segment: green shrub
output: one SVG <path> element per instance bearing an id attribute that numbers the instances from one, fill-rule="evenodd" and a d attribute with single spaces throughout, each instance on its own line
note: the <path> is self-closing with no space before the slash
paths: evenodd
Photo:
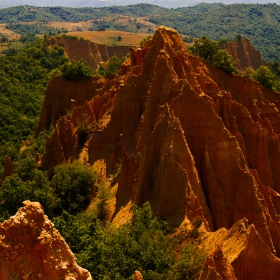
<path id="1" fill-rule="evenodd" d="M 83 59 L 78 60 L 80 61 L 71 60 L 70 63 L 67 63 L 63 65 L 61 69 L 62 77 L 68 80 L 84 80 L 88 79 L 93 76 L 93 71 L 92 73 L 91 69 Z"/>
<path id="2" fill-rule="evenodd" d="M 83 115 L 83 119 L 82 121 L 78 123 L 77 131 L 78 139 L 78 147 L 81 148 L 84 144 L 89 133 L 89 128 L 86 114 L 84 117 Z"/>
<path id="3" fill-rule="evenodd" d="M 133 279 L 133 274 L 135 270 L 139 270 L 142 274 L 145 280 L 170 279 L 197 279 L 198 273 L 205 259 L 205 255 L 194 245 L 187 245 L 182 251 L 181 256 L 176 262 L 175 255 L 179 253 L 172 238 L 168 236 L 168 226 L 166 222 L 153 218 L 151 208 L 148 202 L 141 207 L 133 206 L 132 212 L 133 214 L 131 221 L 121 227 L 116 228 L 108 223 L 105 227 L 93 214 L 81 214 L 74 216 L 64 212 L 53 220 L 56 227 L 64 237 L 77 258 L 80 265 L 90 271 L 94 279 Z"/>
<path id="4" fill-rule="evenodd" d="M 210 40 L 205 36 L 200 37 L 202 38 L 196 39 L 194 40 L 194 44 L 190 47 L 189 48 L 189 52 L 193 54 L 197 55 L 210 63 L 220 69 L 228 73 L 233 73 L 238 71 L 235 69 L 233 60 L 232 56 L 228 54 L 225 50 L 220 50 L 218 44 L 218 42 Z"/>
<path id="5" fill-rule="evenodd" d="M 65 210 L 72 214 L 76 214 L 86 209 L 90 201 L 93 187 L 97 177 L 96 172 L 93 168 L 90 168 L 83 164 L 79 162 L 72 163 L 67 163 L 56 166 L 54 170 L 54 175 L 51 184 L 54 189 L 56 194 L 60 200 L 60 211 Z"/>
<path id="6" fill-rule="evenodd" d="M 52 217 L 53 209 L 57 207 L 58 201 L 51 186 L 46 173 L 42 171 L 36 169 L 32 171 L 32 180 L 24 182 L 17 174 L 12 175 L 6 178 L 0 190 L 0 218 L 2 221 L 6 219 L 15 214 L 19 208 L 23 206 L 22 203 L 24 200 L 36 201 L 40 202 L 43 206 L 46 214 Z"/>
<path id="7" fill-rule="evenodd" d="M 270 69 L 268 67 L 264 66 L 260 66 L 260 68 L 255 71 L 252 75 L 253 79 L 257 80 L 258 81 L 264 86 L 268 88 L 272 89 L 273 84 L 274 76 Z"/>
<path id="8" fill-rule="evenodd" d="M 172 268 L 170 274 L 169 274 L 167 279 L 170 280 L 184 280 L 186 279 L 191 280 L 195 280 L 199 278 L 199 274 L 204 262 L 206 258 L 206 254 L 200 251 L 197 247 L 192 244 L 187 244 L 184 248 L 181 253 L 181 256 L 176 262 Z"/>
<path id="9" fill-rule="evenodd" d="M 102 180 L 96 184 L 97 190 L 97 197 L 96 195 L 97 201 L 97 214 L 98 218 L 102 220 L 104 218 L 105 218 L 108 212 L 108 201 L 112 196 L 111 190 L 111 186 L 109 182 L 105 179 Z"/>

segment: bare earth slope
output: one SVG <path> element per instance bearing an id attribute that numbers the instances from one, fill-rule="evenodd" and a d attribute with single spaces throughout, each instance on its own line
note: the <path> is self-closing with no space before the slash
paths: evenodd
<path id="1" fill-rule="evenodd" d="M 122 167 L 117 189 L 115 213 L 112 217 L 113 222 L 118 223 L 126 214 L 131 202 L 141 205 L 148 200 L 155 214 L 163 217 L 175 228 L 186 224 L 190 229 L 195 227 L 198 221 L 203 221 L 208 232 L 202 242 L 210 254 L 200 279 L 277 279 L 280 275 L 279 265 L 280 247 L 280 135 L 280 94 L 265 88 L 255 81 L 242 77 L 225 73 L 197 57 L 189 55 L 178 33 L 170 29 L 162 27 L 156 31 L 152 41 L 147 42 L 143 48 L 131 52 L 131 58 L 122 65 L 117 76 L 113 80 L 105 81 L 101 89 L 91 79 L 82 87 L 71 82 L 75 96 L 91 94 L 93 98 L 74 108 L 71 116 L 64 111 L 57 123 L 54 134 L 48 141 L 42 161 L 42 167 L 50 171 L 56 165 L 78 157 L 91 165 L 100 158 L 105 160 L 108 174 L 112 172 L 116 164 L 122 158 Z M 83 149 L 78 149 L 77 119 L 87 118 L 90 124 L 91 130 Z M 48 89 L 47 98 L 51 90 L 55 100 L 62 94 L 59 89 L 59 85 L 65 82 L 56 78 L 52 83 L 57 83 L 57 90 L 53 86 Z M 42 111 L 47 117 L 54 108 L 45 104 Z"/>

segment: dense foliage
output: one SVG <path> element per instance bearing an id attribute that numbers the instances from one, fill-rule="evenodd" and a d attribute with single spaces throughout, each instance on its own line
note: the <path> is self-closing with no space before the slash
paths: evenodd
<path id="1" fill-rule="evenodd" d="M 107 63 L 104 64 L 100 66 L 99 71 L 98 69 L 97 74 L 102 76 L 109 77 L 116 75 L 121 64 L 124 62 L 125 58 L 126 57 L 120 58 L 116 56 L 112 56 Z"/>
<path id="2" fill-rule="evenodd" d="M 52 131 L 43 131 L 36 140 L 26 141 L 24 148 L 17 154 L 18 164 L 15 174 L 6 178 L 0 191 L 0 220 L 8 219 L 21 207 L 24 200 L 39 201 L 44 207 L 45 212 L 52 220 L 76 256 L 79 264 L 90 271 L 94 279 L 133 279 L 133 272 L 138 269 L 147 280 L 165 279 L 169 280 L 184 279 L 197 279 L 206 255 L 193 245 L 188 244 L 183 247 L 178 240 L 170 237 L 168 224 L 164 221 L 153 217 L 150 205 L 146 202 L 141 209 L 134 205 L 132 209 L 132 219 L 122 226 L 117 228 L 109 224 L 105 224 L 98 217 L 103 219 L 104 215 L 100 215 L 100 209 L 106 210 L 107 200 L 110 199 L 111 186 L 97 180 L 95 169 L 78 162 L 61 164 L 55 168 L 54 176 L 50 177 L 43 171 L 39 170 L 34 160 L 35 154 L 42 152 L 44 146 Z M 91 207 L 91 211 L 84 212 L 90 202 L 93 194 L 99 201 L 97 208 Z"/>
<path id="3" fill-rule="evenodd" d="M 69 60 L 64 55 L 64 48 L 55 45 L 51 50 L 47 45 L 47 40 L 41 40 L 25 46 L 22 50 L 14 50 L 8 53 L 8 55 L 0 57 L 0 157 L 1 159 L 0 168 L 3 163 L 4 155 L 8 154 L 12 158 L 15 152 L 19 148 L 21 141 L 28 139 L 34 133 L 38 120 L 43 101 L 46 88 L 53 76 L 54 71 Z"/>
<path id="4" fill-rule="evenodd" d="M 268 67 L 264 66 L 259 66 L 261 67 L 252 73 L 252 78 L 258 81 L 264 86 L 268 88 L 272 89 L 274 76 L 270 69 Z"/>
<path id="5" fill-rule="evenodd" d="M 91 195 L 93 187 L 97 179 L 95 170 L 87 167 L 79 162 L 75 162 L 71 164 L 63 164 L 55 167 L 54 174 L 51 183 L 56 195 L 60 199 L 60 203 L 59 207 L 61 210 L 65 210 L 70 213 L 75 214 L 85 210 L 89 203 L 91 199 Z"/>
<path id="6" fill-rule="evenodd" d="M 193 45 L 189 48 L 189 52 L 199 56 L 218 68 L 228 73 L 238 72 L 237 71 L 234 66 L 234 62 L 232 57 L 224 50 L 220 50 L 219 47 L 218 42 L 210 40 L 205 36 L 200 37 L 202 38 L 196 39 L 195 38 Z"/>
<path id="7" fill-rule="evenodd" d="M 176 241 L 168 236 L 168 226 L 166 222 L 152 217 L 152 212 L 149 203 L 145 203 L 142 209 L 134 205 L 132 210 L 133 214 L 131 221 L 117 229 L 113 226 L 108 224 L 104 227 L 94 214 L 80 214 L 76 216 L 71 215 L 65 212 L 60 216 L 54 219 L 55 225 L 65 238 L 70 247 L 78 258 L 78 263 L 90 271 L 94 279 L 133 279 L 133 274 L 135 270 L 139 270 L 145 279 L 150 280 L 165 279 L 169 280 L 190 279 L 198 279 L 198 274 L 205 259 L 205 254 L 193 245 L 187 244 L 183 249 L 181 253 L 181 258 L 176 260 L 175 249 L 179 248 Z"/>
<path id="8" fill-rule="evenodd" d="M 83 80 L 88 79 L 93 76 L 93 72 L 92 72 L 90 67 L 86 64 L 88 63 L 82 59 L 78 60 L 80 61 L 72 60 L 68 63 L 63 65 L 61 69 L 61 71 L 62 77 L 68 80 Z"/>
<path id="9" fill-rule="evenodd" d="M 62 21 L 75 22 L 87 20 L 94 20 L 93 30 L 101 29 L 110 29 L 123 30 L 133 32 L 142 32 L 147 29 L 148 25 L 151 23 L 157 26 L 163 25 L 177 29 L 182 34 L 195 37 L 199 37 L 206 34 L 211 40 L 217 40 L 224 38 L 230 40 L 238 34 L 248 38 L 252 43 L 256 49 L 260 50 L 262 55 L 266 61 L 280 60 L 278 49 L 280 42 L 280 29 L 279 20 L 280 6 L 276 4 L 238 4 L 224 5 L 220 3 L 202 3 L 192 7 L 188 7 L 173 9 L 169 9 L 147 4 L 141 4 L 125 6 L 97 8 L 82 8 L 48 7 L 41 8 L 37 7 L 26 7 L 20 6 L 0 10 L 0 22 L 5 23 L 16 23 L 24 21 L 30 22 L 39 21 L 38 28 L 40 28 L 41 22 L 56 21 Z M 138 17 L 145 17 L 146 23 L 133 21 Z M 126 16 L 130 17 L 129 21 L 125 20 L 118 21 L 116 17 L 123 17 Z"/>
<path id="10" fill-rule="evenodd" d="M 15 214 L 18 209 L 22 206 L 22 202 L 26 200 L 37 201 L 41 203 L 44 206 L 45 212 L 49 217 L 59 216 L 63 211 L 67 211 L 72 214 L 77 214 L 85 209 L 88 205 L 90 201 L 93 188 L 96 181 L 96 174 L 95 170 L 86 166 L 81 163 L 75 162 L 71 164 L 64 164 L 56 167 L 55 174 L 50 181 L 47 173 L 38 169 L 34 160 L 31 156 L 19 160 L 18 165 L 16 169 L 16 173 L 6 178 L 0 190 L 0 222 Z"/>

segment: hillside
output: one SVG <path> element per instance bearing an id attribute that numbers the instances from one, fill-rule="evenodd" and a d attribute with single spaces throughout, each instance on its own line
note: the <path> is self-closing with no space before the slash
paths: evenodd
<path id="1" fill-rule="evenodd" d="M 278 14 L 280 13 L 280 6 L 276 4 L 235 4 L 229 5 L 204 3 L 193 7 L 170 9 L 148 4 L 139 4 L 127 6 L 119 6 L 99 8 L 81 8 L 77 9 L 60 7 L 47 7 L 43 8 L 26 6 L 19 6 L 0 10 L 0 22 L 8 24 L 7 27 L 16 32 L 21 33 L 31 32 L 37 34 L 52 31 L 56 29 L 51 22 L 78 22 L 91 21 L 85 26 L 77 26 L 77 29 L 88 29 L 92 30 L 107 29 L 111 29 L 134 32 L 151 33 L 158 26 L 162 25 L 171 27 L 177 29 L 181 34 L 195 37 L 199 37 L 205 35 L 212 39 L 218 40 L 224 38 L 231 40 L 238 34 L 242 35 L 250 40 L 254 47 L 260 51 L 263 58 L 267 61 L 280 60 L 278 46 L 280 43 L 280 30 Z M 44 23 L 37 24 L 37 21 Z"/>
<path id="2" fill-rule="evenodd" d="M 41 6 L 39 7 L 46 6 L 58 6 L 78 8 L 79 7 L 94 7 L 117 6 L 132 5 L 136 4 L 143 3 L 143 1 L 139 0 L 109 0 L 105 1 L 97 0 L 80 0 L 76 1 L 70 0 L 58 0 L 60 1 L 50 0 L 49 1 L 43 0 L 38 1 L 32 0 L 10 0 L 8 3 L 4 0 L 0 0 L 0 8 L 11 7 L 17 5 L 24 5 Z M 150 4 L 156 5 L 168 8 L 173 8 L 193 6 L 200 3 L 206 2 L 202 0 L 176 0 L 172 1 L 166 0 L 145 0 L 144 2 Z M 253 1 L 249 0 L 245 1 L 235 0 L 222 0 L 221 3 L 226 4 L 240 3 L 244 3 L 249 4 L 254 3 L 265 4 L 272 2 L 268 0 L 259 0 Z M 212 0 L 211 1 L 207 1 L 207 3 L 216 3 Z M 279 3 L 279 0 L 275 1 L 275 3 Z"/>
<path id="3" fill-rule="evenodd" d="M 186 279 L 186 274 L 195 279 L 205 280 L 216 279 L 244 280 L 257 279 L 275 279 L 279 278 L 280 252 L 280 203 L 280 143 L 278 135 L 280 131 L 280 93 L 264 87 L 257 81 L 222 71 L 198 57 L 190 54 L 177 31 L 162 27 L 157 29 L 154 36 L 140 48 L 130 49 L 130 57 L 119 67 L 118 74 L 108 77 L 84 77 L 79 80 L 64 79 L 60 76 L 54 77 L 48 86 L 36 133 L 37 139 L 32 139 L 19 150 L 12 176 L 6 177 L 0 189 L 0 219 L 11 219 L 0 224 L 3 258 L 13 258 L 13 262 L 1 262 L 0 266 L 3 280 L 16 279 L 29 274 L 31 280 L 41 275 L 44 280 L 44 270 L 55 266 L 56 261 L 58 273 L 76 273 L 70 270 L 80 271 L 67 247 L 48 253 L 53 246 L 64 245 L 51 223 L 43 215 L 43 209 L 40 205 L 27 203 L 14 215 L 24 199 L 38 201 L 44 206 L 44 211 L 59 229 L 78 259 L 78 263 L 90 271 L 94 279 L 130 279 L 135 275 L 143 275 L 145 279 Z M 20 239 L 21 248 L 13 241 L 13 232 L 24 232 L 23 236 L 29 240 L 28 253 L 23 265 L 24 239 Z M 29 256 L 45 255 L 43 260 L 36 261 L 36 266 L 30 265 Z M 13 274 L 14 263 L 20 263 L 18 276 Z M 13 165 L 6 156 L 4 172 Z M 39 133 L 52 126 L 53 130 L 43 137 Z M 56 254 L 62 256 L 64 251 L 69 260 L 55 259 Z M 44 152 L 37 152 L 39 143 L 45 147 Z M 88 272 L 81 270 L 89 280 Z"/>

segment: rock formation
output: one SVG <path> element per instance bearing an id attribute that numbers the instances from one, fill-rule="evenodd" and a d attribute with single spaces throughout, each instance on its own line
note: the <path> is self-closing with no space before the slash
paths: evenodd
<path id="1" fill-rule="evenodd" d="M 98 70 L 100 62 L 108 62 L 109 58 L 115 55 L 121 58 L 126 55 L 129 51 L 129 46 L 106 46 L 83 40 L 74 39 L 66 38 L 60 37 L 62 38 L 51 38 L 49 41 L 49 45 L 54 46 L 52 45 L 57 45 L 61 46 L 65 48 L 66 55 L 71 59 L 79 60 L 81 58 L 87 61 L 92 70 Z"/>
<path id="2" fill-rule="evenodd" d="M 43 129 L 48 129 L 52 126 L 55 126 L 60 117 L 64 116 L 71 112 L 75 107 L 83 106 L 86 101 L 90 101 L 97 92 L 101 89 L 105 82 L 103 78 L 94 77 L 89 80 L 83 81 L 76 81 L 70 82 L 60 77 L 57 77 L 52 80 L 48 86 L 42 109 L 40 115 L 40 119 L 35 134 L 36 138 Z"/>
<path id="3" fill-rule="evenodd" d="M 255 49 L 248 39 L 244 37 L 244 39 L 238 41 L 234 41 L 227 43 L 222 43 L 219 45 L 221 49 L 225 49 L 233 58 L 234 59 L 235 67 L 240 71 L 244 70 L 246 67 L 250 67 L 256 70 L 261 66 L 265 66 L 266 64 L 264 60 L 263 60 L 259 51 Z"/>
<path id="4" fill-rule="evenodd" d="M 12 162 L 12 160 L 7 156 L 5 156 L 4 165 L 4 167 L 0 182 L 0 187 L 1 187 L 6 177 L 10 176 L 11 175 L 15 172 L 16 164 Z"/>
<path id="5" fill-rule="evenodd" d="M 200 280 L 205 279 L 236 279 L 240 280 L 247 279 L 278 279 L 280 276 L 279 265 L 280 267 L 280 259 L 275 256 L 263 240 L 262 240 L 253 224 L 249 225 L 247 220 L 244 218 L 236 223 L 231 229 L 227 230 L 223 228 L 213 233 L 209 233 L 204 236 L 203 244 L 205 249 L 211 253 L 208 257 L 204 266 L 203 272 L 200 276 Z M 216 272 L 220 277 L 214 278 Z"/>
<path id="6" fill-rule="evenodd" d="M 148 200 L 155 215 L 164 217 L 172 227 L 179 227 L 182 223 L 187 224 L 189 228 L 194 228 L 198 222 L 203 222 L 208 232 L 217 231 L 203 241 L 209 253 L 201 279 L 263 279 L 277 279 L 280 250 L 280 137 L 280 94 L 265 88 L 257 82 L 250 79 L 225 73 L 197 57 L 189 55 L 178 33 L 173 30 L 161 27 L 156 32 L 152 40 L 146 43 L 142 48 L 131 52 L 131 61 L 127 60 L 121 67 L 117 76 L 96 89 L 96 83 L 90 83 L 93 88 L 93 98 L 73 110 L 73 114 L 63 117 L 58 121 L 54 134 L 48 142 L 42 162 L 42 167 L 51 170 L 55 164 L 71 160 L 81 153 L 87 152 L 86 160 L 90 165 L 102 158 L 106 164 L 107 174 L 113 172 L 116 164 L 122 159 L 122 164 L 116 196 L 116 208 L 112 220 L 126 210 L 125 206 L 134 203 L 141 205 Z M 83 149 L 78 148 L 77 122 L 80 112 L 86 111 L 90 130 Z M 68 83 L 74 95 L 80 92 L 79 85 L 61 80 L 61 83 Z M 47 100 L 41 112 L 47 112 Z M 40 124 L 43 118 L 49 114 L 41 113 Z M 60 91 L 53 86 L 53 95 Z"/>
<path id="7" fill-rule="evenodd" d="M 64 240 L 44 213 L 42 206 L 36 202 L 24 201 L 25 206 L 19 209 L 15 216 L 4 222 L 0 226 L 0 280 L 11 280 L 9 279 L 19 280 L 25 279 L 32 280 L 47 280 L 51 279 L 64 280 L 92 280 L 90 273 L 77 265 L 73 254 Z"/>

